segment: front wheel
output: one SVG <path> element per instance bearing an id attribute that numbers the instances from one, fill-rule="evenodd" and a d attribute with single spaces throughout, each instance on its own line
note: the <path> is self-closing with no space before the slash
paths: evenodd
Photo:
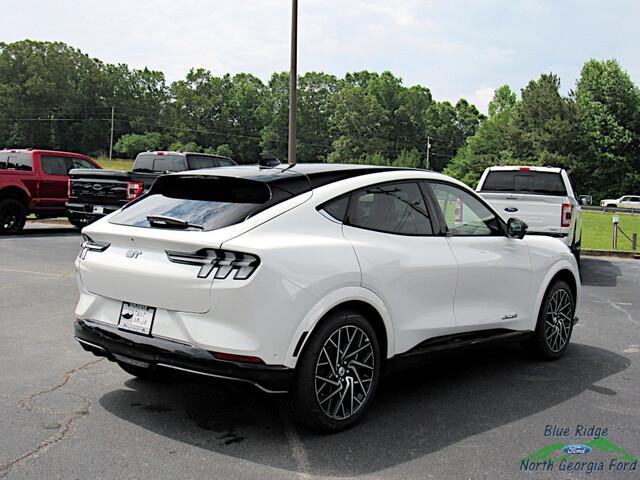
<path id="1" fill-rule="evenodd" d="M 562 357 L 568 347 L 572 332 L 575 310 L 575 300 L 571 289 L 565 281 L 557 280 L 549 288 L 542 303 L 538 318 L 536 329 L 532 338 L 523 345 L 538 357 L 545 360 L 554 360 Z"/>
<path id="2" fill-rule="evenodd" d="M 292 394 L 292 400 L 297 420 L 305 426 L 318 431 L 335 432 L 349 428 L 359 421 L 369 406 L 376 391 L 379 379 L 381 366 L 381 357 L 379 343 L 374 330 L 365 317 L 355 311 L 342 310 L 333 313 L 319 326 L 306 345 L 297 367 Z"/>

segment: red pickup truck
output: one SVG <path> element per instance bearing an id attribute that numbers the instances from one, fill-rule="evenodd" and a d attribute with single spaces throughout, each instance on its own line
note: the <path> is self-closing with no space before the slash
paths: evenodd
<path id="1" fill-rule="evenodd" d="M 80 168 L 100 169 L 101 167 L 93 160 L 81 154 L 48 150 L 12 149 L 0 151 L 0 234 L 18 233 L 23 227 L 27 216 L 32 213 L 39 218 L 48 218 L 60 216 L 66 216 L 65 207 L 68 197 L 68 173 L 71 169 Z"/>

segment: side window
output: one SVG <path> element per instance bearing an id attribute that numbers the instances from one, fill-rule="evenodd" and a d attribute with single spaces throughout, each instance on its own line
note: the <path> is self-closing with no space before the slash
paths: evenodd
<path id="1" fill-rule="evenodd" d="M 433 230 L 428 210 L 422 193 L 417 183 L 404 183 L 399 183 L 375 185 L 352 193 L 347 220 L 347 224 L 358 227 L 388 233 L 407 235 L 433 235 Z"/>
<path id="2" fill-rule="evenodd" d="M 449 234 L 453 236 L 486 236 L 502 234 L 498 220 L 493 213 L 476 198 L 462 189 L 456 186 L 438 183 L 430 183 L 431 187 L 443 214 Z"/>
<path id="3" fill-rule="evenodd" d="M 72 163 L 72 168 L 80 168 L 91 169 L 95 169 L 94 165 L 88 161 L 84 159 L 76 157 L 70 157 L 70 159 Z"/>
<path id="4" fill-rule="evenodd" d="M 349 195 L 346 195 L 339 198 L 330 201 L 321 206 L 320 210 L 324 211 L 326 213 L 331 217 L 339 222 L 343 222 L 346 214 L 349 201 Z"/>
<path id="5" fill-rule="evenodd" d="M 233 166 L 237 164 L 232 160 L 223 158 L 218 158 L 219 167 L 220 165 L 221 167 L 228 166 Z"/>
<path id="6" fill-rule="evenodd" d="M 32 171 L 32 159 L 31 154 L 15 153 L 0 153 L 0 169 L 23 171 Z"/>
<path id="7" fill-rule="evenodd" d="M 45 173 L 51 175 L 62 175 L 66 176 L 68 172 L 72 167 L 72 163 L 69 158 L 61 156 L 47 155 L 41 155 L 41 160 L 42 168 Z"/>

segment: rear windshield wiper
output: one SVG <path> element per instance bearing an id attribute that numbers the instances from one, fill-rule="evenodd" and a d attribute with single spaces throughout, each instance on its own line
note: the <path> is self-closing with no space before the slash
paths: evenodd
<path id="1" fill-rule="evenodd" d="M 194 228 L 204 230 L 204 226 L 197 224 L 193 224 L 183 220 L 172 217 L 157 215 L 150 215 L 146 217 L 152 227 L 153 226 L 163 228 L 174 228 L 181 229 Z"/>

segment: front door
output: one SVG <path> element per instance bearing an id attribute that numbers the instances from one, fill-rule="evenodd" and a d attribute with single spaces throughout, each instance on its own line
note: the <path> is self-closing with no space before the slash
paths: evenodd
<path id="1" fill-rule="evenodd" d="M 64 210 L 67 198 L 68 180 L 68 172 L 73 167 L 72 160 L 68 157 L 59 155 L 44 154 L 40 155 L 41 175 L 39 191 L 39 207 L 51 209 L 57 209 Z"/>
<path id="2" fill-rule="evenodd" d="M 500 328 L 515 328 L 529 323 L 531 307 L 531 270 L 528 248 L 524 241 L 506 236 L 496 215 L 476 196 L 453 184 L 441 182 L 430 182 L 431 189 L 447 226 L 447 242 L 458 263 L 458 276 L 454 307 L 457 329 L 461 331 Z"/>

